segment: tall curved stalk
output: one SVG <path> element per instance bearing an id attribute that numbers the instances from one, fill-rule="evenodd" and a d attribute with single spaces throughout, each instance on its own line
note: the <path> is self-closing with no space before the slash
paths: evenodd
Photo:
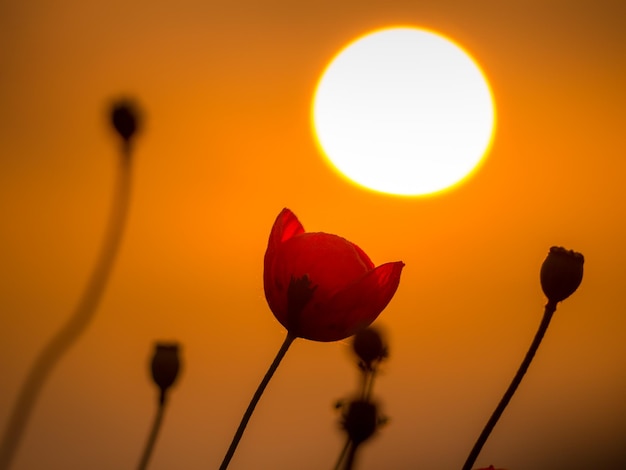
<path id="1" fill-rule="evenodd" d="M 45 383 L 55 367 L 84 331 L 94 316 L 108 282 L 120 246 L 129 208 L 132 174 L 131 143 L 126 139 L 123 143 L 121 159 L 119 158 L 117 180 L 113 203 L 103 244 L 93 271 L 75 308 L 69 319 L 44 347 L 36 358 L 18 394 L 17 400 L 10 413 L 9 418 L 0 447 L 0 470 L 9 470 L 37 400 Z"/>

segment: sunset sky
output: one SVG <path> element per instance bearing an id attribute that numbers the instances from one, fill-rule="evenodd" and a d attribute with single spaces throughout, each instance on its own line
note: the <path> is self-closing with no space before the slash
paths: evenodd
<path id="1" fill-rule="evenodd" d="M 54 371 L 39 400 L 14 463 L 14 470 L 117 469 L 136 467 L 155 412 L 156 392 L 149 379 L 148 364 L 156 340 L 180 341 L 184 363 L 181 378 L 173 390 L 150 470 L 218 468 L 250 397 L 284 339 L 285 331 L 269 310 L 263 292 L 263 257 L 273 220 L 284 207 L 292 209 L 307 230 L 339 234 L 361 246 L 376 264 L 401 260 L 406 264 L 397 294 L 376 322 L 389 334 L 390 358 L 373 391 L 390 423 L 359 453 L 358 470 L 460 469 L 477 436 L 508 385 L 536 331 L 546 301 L 539 284 L 539 268 L 550 247 L 556 244 L 585 254 L 585 274 L 580 290 L 560 305 L 530 370 L 476 463 L 511 470 L 611 470 L 626 467 L 626 117 L 626 3 L 620 0 L 568 1 L 342 0 L 288 1 L 0 0 L 0 428 L 2 432 L 19 388 L 38 351 L 70 315 L 96 259 L 113 194 L 118 144 L 108 126 L 107 110 L 112 98 L 134 96 L 145 112 L 145 125 L 137 143 L 130 217 L 113 276 L 93 323 Z M 353 185 L 330 168 L 318 150 L 310 126 L 310 108 L 315 86 L 328 61 L 346 44 L 369 31 L 396 25 L 423 27 L 447 35 L 472 54 L 489 80 L 496 105 L 497 127 L 491 151 L 479 171 L 458 188 L 430 197 L 391 197 Z M 331 470 L 343 444 L 334 403 L 356 391 L 357 375 L 347 341 L 326 344 L 297 339 L 261 400 L 230 469 Z"/>

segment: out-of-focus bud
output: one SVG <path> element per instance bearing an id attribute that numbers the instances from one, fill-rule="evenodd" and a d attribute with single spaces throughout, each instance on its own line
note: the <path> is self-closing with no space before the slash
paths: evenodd
<path id="1" fill-rule="evenodd" d="M 342 424 L 347 433 L 354 445 L 358 445 L 370 438 L 376 432 L 379 422 L 376 404 L 366 401 L 360 400 L 356 400 L 349 403 L 348 408 L 344 416 Z"/>
<path id="2" fill-rule="evenodd" d="M 366 367 L 371 368 L 372 362 L 382 360 L 387 357 L 387 348 L 379 330 L 373 327 L 368 327 L 360 330 L 355 334 L 352 345 L 354 351 Z"/>
<path id="3" fill-rule="evenodd" d="M 111 122 L 117 133 L 121 136 L 124 141 L 128 143 L 138 130 L 140 126 L 140 114 L 135 104 L 131 101 L 127 99 L 123 99 L 114 102 L 111 111 Z"/>
<path id="4" fill-rule="evenodd" d="M 151 371 L 153 380 L 160 390 L 160 402 L 163 403 L 166 391 L 173 385 L 177 378 L 180 368 L 179 345 L 175 343 L 156 343 L 155 350 L 151 364 Z"/>
<path id="5" fill-rule="evenodd" d="M 540 280 L 543 292 L 547 297 L 549 301 L 555 305 L 568 297 L 576 291 L 582 280 L 584 259 L 583 255 L 574 251 L 555 246 L 550 248 L 548 255 L 542 265 L 540 273 Z"/>

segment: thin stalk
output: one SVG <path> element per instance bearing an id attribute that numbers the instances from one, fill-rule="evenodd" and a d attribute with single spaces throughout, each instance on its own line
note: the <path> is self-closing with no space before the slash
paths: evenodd
<path id="1" fill-rule="evenodd" d="M 38 397 L 47 379 L 56 365 L 84 331 L 95 313 L 109 279 L 121 242 L 128 213 L 132 175 L 130 146 L 126 145 L 122 149 L 114 198 L 107 228 L 99 256 L 84 291 L 68 321 L 47 343 L 36 358 L 18 394 L 16 403 L 11 411 L 0 447 L 0 470 L 9 469 L 24 433 L 28 421 Z"/>
<path id="2" fill-rule="evenodd" d="M 471 470 L 486 441 L 515 392 L 522 380 L 538 348 L 549 325 L 552 317 L 556 309 L 556 302 L 549 301 L 546 305 L 543 317 L 533 340 L 517 372 L 505 393 L 484 428 L 471 451 L 462 469 L 463 470 Z"/>
<path id="3" fill-rule="evenodd" d="M 141 458 L 140 462 L 138 466 L 138 470 L 146 470 L 155 445 L 156 439 L 160 430 L 164 413 L 166 398 L 165 393 L 161 392 L 156 414 L 154 422 Z"/>
<path id="4" fill-rule="evenodd" d="M 348 438 L 344 446 L 341 451 L 338 459 L 334 468 L 334 470 L 341 470 L 341 464 L 342 464 L 347 453 L 350 447 L 352 442 L 350 438 Z"/>
<path id="5" fill-rule="evenodd" d="M 353 442 L 352 441 L 347 455 L 346 462 L 346 466 L 345 464 L 344 470 L 352 470 L 354 467 L 357 449 L 360 445 Z"/>
<path id="6" fill-rule="evenodd" d="M 362 397 L 364 401 L 370 401 L 373 389 L 373 387 L 377 371 L 377 366 L 374 366 L 366 375 L 364 382 L 363 393 Z"/>
<path id="7" fill-rule="evenodd" d="M 227 452 L 219 468 L 221 470 L 226 470 L 236 450 L 240 440 L 253 413 L 256 406 L 269 382 L 290 346 L 297 337 L 288 332 L 286 337 L 276 356 L 262 380 L 253 396 L 244 414 Z"/>

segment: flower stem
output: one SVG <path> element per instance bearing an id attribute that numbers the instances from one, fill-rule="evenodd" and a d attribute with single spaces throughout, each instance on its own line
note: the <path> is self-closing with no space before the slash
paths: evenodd
<path id="1" fill-rule="evenodd" d="M 249 404 L 244 414 L 227 452 L 219 468 L 221 470 L 226 470 L 237 448 L 239 442 L 253 413 L 256 406 L 269 382 L 290 346 L 297 337 L 288 332 L 286 337 L 276 356 L 258 387 Z"/>
<path id="2" fill-rule="evenodd" d="M 348 451 L 351 446 L 352 442 L 350 438 L 348 438 L 344 446 L 341 451 L 338 459 L 334 468 L 334 470 L 341 470 L 341 466 Z"/>
<path id="3" fill-rule="evenodd" d="M 47 343 L 36 358 L 18 394 L 16 402 L 11 411 L 0 447 L 0 470 L 8 470 L 10 467 L 37 399 L 48 377 L 55 366 L 83 332 L 93 317 L 111 274 L 112 268 L 121 243 L 122 236 L 127 217 L 129 205 L 132 169 L 129 146 L 122 148 L 122 154 L 119 160 L 118 180 L 107 229 L 98 259 L 80 299 L 68 321 Z"/>
<path id="4" fill-rule="evenodd" d="M 368 371 L 364 371 L 364 380 L 362 394 L 362 399 L 365 401 L 370 401 L 373 389 L 373 387 L 377 371 L 377 367 L 375 366 Z"/>
<path id="5" fill-rule="evenodd" d="M 345 464 L 344 470 L 351 470 L 354 468 L 357 448 L 360 445 L 352 441 L 348 451 L 346 461 L 346 466 Z"/>
<path id="6" fill-rule="evenodd" d="M 144 470 L 146 469 L 152 453 L 161 425 L 164 413 L 166 398 L 166 394 L 162 391 L 160 394 L 156 416 L 143 453 L 137 470 Z"/>
<path id="7" fill-rule="evenodd" d="M 532 342 L 517 372 L 505 393 L 488 421 L 470 453 L 462 469 L 463 470 L 470 470 L 475 462 L 489 436 L 522 380 L 538 348 L 549 325 L 552 317 L 556 309 L 556 302 L 548 301 L 545 307 L 543 318 Z"/>

